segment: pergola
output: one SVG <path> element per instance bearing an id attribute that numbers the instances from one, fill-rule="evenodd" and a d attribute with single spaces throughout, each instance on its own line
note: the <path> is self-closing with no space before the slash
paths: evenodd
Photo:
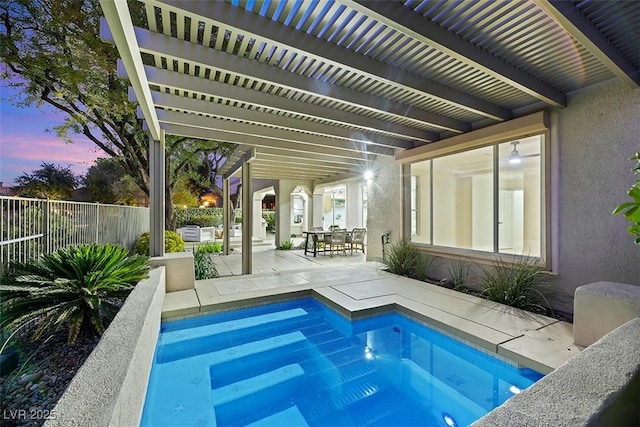
<path id="1" fill-rule="evenodd" d="M 637 89 L 639 83 L 640 56 L 639 41 L 640 3 L 633 1 L 556 1 L 552 0 L 490 1 L 386 1 L 334 0 L 224 1 L 152 0 L 134 1 L 100 0 L 106 19 L 101 28 L 101 38 L 116 45 L 122 58 L 118 64 L 119 75 L 131 82 L 130 97 L 139 103 L 139 113 L 149 131 L 151 148 L 151 255 L 163 255 L 162 233 L 164 226 L 164 133 L 236 143 L 239 147 L 223 168 L 225 197 L 228 201 L 229 177 L 242 172 L 244 206 L 250 207 L 251 178 L 298 179 L 323 183 L 361 174 L 381 157 L 402 156 L 402 152 L 552 107 L 563 108 L 568 93 L 616 78 Z M 243 217 L 243 272 L 251 273 L 251 224 L 247 213 Z M 225 208 L 225 230 L 229 225 L 229 213 Z"/>

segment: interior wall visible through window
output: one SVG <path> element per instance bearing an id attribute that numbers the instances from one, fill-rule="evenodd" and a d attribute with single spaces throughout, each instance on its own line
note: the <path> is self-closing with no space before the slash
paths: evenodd
<path id="1" fill-rule="evenodd" d="M 410 207 L 411 241 L 416 243 L 486 252 L 542 257 L 544 253 L 543 242 L 543 226 L 544 186 L 543 135 L 537 135 L 416 162 L 410 165 L 411 187 Z"/>

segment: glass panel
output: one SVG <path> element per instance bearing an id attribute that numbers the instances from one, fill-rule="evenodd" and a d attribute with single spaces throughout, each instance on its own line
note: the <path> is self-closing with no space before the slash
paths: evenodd
<path id="1" fill-rule="evenodd" d="M 344 187 L 336 189 L 328 190 L 324 193 L 323 203 L 323 227 L 325 230 L 329 230 L 331 226 L 336 225 L 342 228 L 346 228 L 346 198 L 345 196 L 346 192 Z"/>
<path id="2" fill-rule="evenodd" d="M 482 148 L 434 159 L 433 165 L 433 245 L 489 251 L 493 251 L 493 147 Z"/>
<path id="3" fill-rule="evenodd" d="M 430 244 L 431 242 L 430 226 L 431 216 L 431 197 L 430 193 L 431 165 L 431 161 L 430 160 L 412 164 L 410 169 L 411 179 L 411 242 Z"/>
<path id="4" fill-rule="evenodd" d="M 499 252 L 503 253 L 541 257 L 541 251 L 541 140 L 542 136 L 535 136 L 516 141 L 500 144 L 499 149 L 500 160 L 499 165 L 499 187 L 498 232 Z"/>
<path id="5" fill-rule="evenodd" d="M 301 196 L 293 195 L 292 198 L 292 214 L 293 224 L 302 224 L 304 216 L 304 202 Z"/>

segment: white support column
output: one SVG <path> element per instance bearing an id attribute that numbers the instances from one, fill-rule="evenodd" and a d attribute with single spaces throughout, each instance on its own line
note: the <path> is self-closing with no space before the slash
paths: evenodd
<path id="1" fill-rule="evenodd" d="M 230 252 L 230 224 L 231 210 L 230 187 L 230 178 L 224 178 L 223 181 L 223 253 L 228 256 Z"/>
<path id="2" fill-rule="evenodd" d="M 242 167 L 242 274 L 252 274 L 252 247 L 253 225 L 253 211 L 251 174 L 251 163 L 245 162 Z"/>
<path id="3" fill-rule="evenodd" d="M 314 192 L 312 196 L 312 216 L 311 227 L 323 227 L 323 199 L 324 195 L 320 192 L 316 193 Z"/>
<path id="4" fill-rule="evenodd" d="M 262 193 L 252 195 L 252 203 L 253 209 L 252 220 L 254 236 L 255 237 L 262 240 L 266 239 L 266 227 L 263 227 L 262 208 Z"/>
<path id="5" fill-rule="evenodd" d="M 165 212 L 165 138 L 164 131 L 160 130 L 160 140 L 155 140 L 150 136 L 149 141 L 150 145 L 149 150 L 149 169 L 150 203 L 150 236 L 149 255 L 152 257 L 161 257 L 165 255 L 164 246 Z"/>

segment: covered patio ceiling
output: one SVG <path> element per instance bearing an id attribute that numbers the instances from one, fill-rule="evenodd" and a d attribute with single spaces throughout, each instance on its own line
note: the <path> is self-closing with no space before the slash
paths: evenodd
<path id="1" fill-rule="evenodd" d="M 634 89 L 640 84 L 640 2 L 527 0 L 401 1 L 319 0 L 214 1 L 162 0 L 125 1 L 100 0 L 108 25 L 102 25 L 101 38 L 116 44 L 122 59 L 118 65 L 119 75 L 131 81 L 130 97 L 140 102 L 139 112 L 154 139 L 164 133 L 237 143 L 239 148 L 221 172 L 231 175 L 243 159 L 251 162 L 253 178 L 302 179 L 324 182 L 361 174 L 375 159 L 545 109 L 566 106 L 568 93 L 618 77 Z"/>

